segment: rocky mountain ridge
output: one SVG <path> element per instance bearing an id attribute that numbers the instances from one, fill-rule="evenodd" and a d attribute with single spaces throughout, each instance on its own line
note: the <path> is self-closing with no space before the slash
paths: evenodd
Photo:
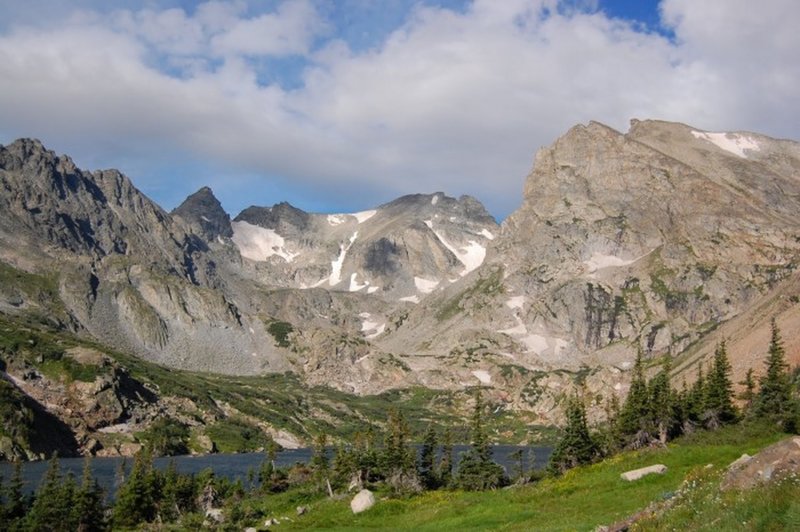
<path id="1" fill-rule="evenodd" d="M 326 384 L 358 395 L 414 385 L 453 390 L 481 384 L 510 410 L 534 411 L 545 424 L 558 418 L 560 399 L 578 385 L 593 399 L 589 409 L 597 415 L 608 396 L 625 394 L 626 372 L 639 348 L 654 360 L 667 353 L 679 359 L 676 366 L 688 375 L 718 335 L 715 330 L 759 305 L 771 307 L 792 326 L 794 292 L 800 242 L 800 144 L 749 133 L 709 133 L 681 124 L 635 120 L 626 134 L 595 122 L 574 127 L 549 147 L 541 149 L 525 185 L 522 206 L 499 226 L 474 197 L 451 198 L 441 193 L 406 196 L 368 211 L 350 214 L 310 214 L 288 204 L 248 208 L 231 220 L 208 188 L 201 189 L 171 213 L 164 212 L 115 171 L 87 173 L 33 141 L 21 140 L 0 149 L 0 259 L 15 271 L 47 273 L 56 277 L 61 325 L 167 366 L 232 374 L 292 371 L 311 384 Z M 19 313 L 38 308 L 21 287 L 6 290 L 0 311 Z"/>

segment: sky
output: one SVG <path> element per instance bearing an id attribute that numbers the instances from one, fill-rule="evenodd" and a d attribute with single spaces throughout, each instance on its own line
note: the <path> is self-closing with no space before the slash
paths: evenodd
<path id="1" fill-rule="evenodd" d="M 202 186 L 210 186 L 232 217 L 249 205 L 270 205 L 284 201 L 313 212 L 354 212 L 368 209 L 405 194 L 442 191 L 452 196 L 473 195 L 500 221 L 521 204 L 524 181 L 538 149 L 548 145 L 574 125 L 596 120 L 625 132 L 632 117 L 679 121 L 707 131 L 754 131 L 781 138 L 800 139 L 800 7 L 797 0 L 531 0 L 249 0 L 195 2 L 186 0 L 0 0 L 0 145 L 21 137 L 34 137 L 59 154 L 66 153 L 83 169 L 118 168 L 167 211 Z"/>

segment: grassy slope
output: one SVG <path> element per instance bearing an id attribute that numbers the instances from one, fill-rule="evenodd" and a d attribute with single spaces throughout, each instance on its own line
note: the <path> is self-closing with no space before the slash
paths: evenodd
<path id="1" fill-rule="evenodd" d="M 622 454 L 598 464 L 573 470 L 562 478 L 545 480 L 535 485 L 485 493 L 467 493 L 452 491 L 438 491 L 403 500 L 380 500 L 372 510 L 356 516 L 349 511 L 349 498 L 336 501 L 318 499 L 312 503 L 308 515 L 295 517 L 294 506 L 306 502 L 307 496 L 292 494 L 268 497 L 262 501 L 264 515 L 291 516 L 293 521 L 280 524 L 282 529 L 322 529 L 353 530 L 373 528 L 432 530 L 592 530 L 599 524 L 610 524 L 630 516 L 654 501 L 664 500 L 675 493 L 688 475 L 697 475 L 699 471 L 718 472 L 745 452 L 753 453 L 783 436 L 761 430 L 744 430 L 735 428 L 669 445 L 668 449 L 656 449 Z M 670 470 L 663 476 L 653 475 L 632 484 L 619 479 L 621 472 L 657 463 L 666 464 Z M 706 464 L 713 464 L 713 468 L 705 469 Z"/>

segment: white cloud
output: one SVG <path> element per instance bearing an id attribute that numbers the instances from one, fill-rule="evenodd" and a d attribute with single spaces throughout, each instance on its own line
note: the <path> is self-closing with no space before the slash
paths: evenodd
<path id="1" fill-rule="evenodd" d="M 179 9 L 118 10 L 104 13 L 84 12 L 52 27 L 14 27 L 0 36 L 0 133 L 8 140 L 21 135 L 39 136 L 61 151 L 96 155 L 113 143 L 116 156 L 126 148 L 157 160 L 159 154 L 173 149 L 242 173 L 285 177 L 322 198 L 358 198 L 364 203 L 331 208 L 367 208 L 396 194 L 435 190 L 478 195 L 495 213 L 506 213 L 520 202 L 523 181 L 535 152 L 573 124 L 595 119 L 623 129 L 631 117 L 679 120 L 706 130 L 751 129 L 779 136 L 800 137 L 800 63 L 796 58 L 800 2 L 767 0 L 755 9 L 745 0 L 664 0 L 661 13 L 676 35 L 675 42 L 597 12 L 593 3 L 571 2 L 568 10 L 553 0 L 480 0 L 461 13 L 430 7 L 415 7 L 407 21 L 378 48 L 356 53 L 329 34 L 331 27 L 308 1 L 286 2 L 269 13 L 251 14 L 244 3 L 207 2 L 190 14 Z M 300 56 L 306 64 L 300 87 L 289 89 L 261 82 L 265 58 Z M 267 186 L 263 203 L 282 199 Z M 382 197 L 370 197 L 362 191 L 382 189 Z M 118 165 L 110 153 L 104 165 Z M 257 201 L 250 193 L 241 205 Z"/>

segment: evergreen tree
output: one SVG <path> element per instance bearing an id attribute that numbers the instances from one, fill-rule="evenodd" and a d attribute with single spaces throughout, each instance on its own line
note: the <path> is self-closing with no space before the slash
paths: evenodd
<path id="1" fill-rule="evenodd" d="M 766 364 L 766 371 L 760 382 L 760 388 L 754 404 L 754 409 L 757 416 L 774 419 L 782 424 L 785 430 L 792 432 L 797 430 L 797 406 L 792 396 L 791 383 L 780 333 L 776 323 L 773 318 L 771 339 Z"/>
<path id="2" fill-rule="evenodd" d="M 706 419 L 706 427 L 715 428 L 720 425 L 730 424 L 736 421 L 738 417 L 738 413 L 733 403 L 733 388 L 730 378 L 731 366 L 728 358 L 725 341 L 716 347 L 713 364 L 708 376 L 705 395 Z"/>
<path id="3" fill-rule="evenodd" d="M 57 455 L 53 455 L 49 463 L 48 469 L 36 494 L 33 505 L 26 517 L 26 528 L 32 530 L 63 531 L 70 531 L 74 529 L 71 525 L 71 510 L 73 501 L 68 501 L 64 498 L 70 496 L 69 489 L 62 486 L 62 476 L 60 470 L 60 465 Z"/>
<path id="4" fill-rule="evenodd" d="M 357 433 L 354 439 L 354 448 L 359 474 L 360 483 L 371 481 L 379 467 L 379 457 L 377 452 L 376 437 L 373 427 L 369 425 L 365 433 Z"/>
<path id="5" fill-rule="evenodd" d="M 356 454 L 353 449 L 340 444 L 337 447 L 334 455 L 332 472 L 333 484 L 337 489 L 348 488 L 351 481 L 358 476 L 360 481 L 358 463 Z"/>
<path id="6" fill-rule="evenodd" d="M 429 490 L 438 488 L 439 481 L 435 466 L 437 439 L 436 429 L 430 424 L 424 436 L 422 448 L 420 453 L 418 469 L 420 479 L 424 487 Z"/>
<path id="7" fill-rule="evenodd" d="M 685 395 L 685 399 L 683 407 L 685 419 L 683 431 L 687 433 L 692 431 L 694 427 L 702 425 L 704 416 L 706 409 L 706 379 L 702 362 L 698 367 L 696 380 Z"/>
<path id="8" fill-rule="evenodd" d="M 622 446 L 629 446 L 638 447 L 649 442 L 650 416 L 649 394 L 645 378 L 642 354 L 641 349 L 637 355 L 629 391 L 627 397 L 620 413 L 619 431 L 623 439 Z"/>
<path id="9" fill-rule="evenodd" d="M 315 482 L 319 490 L 323 491 L 327 488 L 328 493 L 332 496 L 332 491 L 330 487 L 329 472 L 330 474 L 330 466 L 326 448 L 327 444 L 327 437 L 324 433 L 320 433 L 315 439 L 312 451 L 312 455 L 310 463 L 312 469 Z"/>
<path id="10" fill-rule="evenodd" d="M 592 462 L 598 454 L 598 449 L 588 429 L 585 408 L 583 403 L 577 396 L 570 399 L 567 406 L 567 424 L 563 434 L 552 454 L 548 466 L 548 471 L 553 474 L 561 474 L 571 468 Z"/>
<path id="11" fill-rule="evenodd" d="M 411 473 L 414 469 L 415 461 L 413 451 L 409 448 L 410 430 L 406 421 L 402 413 L 395 409 L 391 409 L 388 414 L 387 427 L 387 434 L 384 441 L 383 458 L 383 466 L 384 472 L 387 478 L 397 474 Z"/>
<path id="12" fill-rule="evenodd" d="M 30 504 L 30 500 L 24 495 L 24 483 L 22 473 L 22 463 L 17 461 L 14 466 L 14 472 L 8 485 L 5 492 L 5 518 L 8 525 L 8 529 L 13 529 L 15 524 L 19 524 L 27 514 Z"/>
<path id="13" fill-rule="evenodd" d="M 103 502 L 104 496 L 103 491 L 96 480 L 91 473 L 91 458 L 87 457 L 85 461 L 82 478 L 81 485 L 76 494 L 75 501 L 75 516 L 76 530 L 79 532 L 100 532 L 108 529 L 105 520 L 105 511 Z"/>
<path id="14" fill-rule="evenodd" d="M 152 474 L 152 459 L 149 451 L 143 450 L 136 455 L 130 474 L 117 491 L 116 499 L 113 509 L 113 522 L 114 528 L 132 528 L 146 522 L 152 522 L 157 515 L 156 496 L 156 488 L 153 484 L 154 478 Z"/>
<path id="15" fill-rule="evenodd" d="M 651 416 L 651 422 L 648 427 L 651 437 L 657 438 L 662 445 L 674 434 L 676 424 L 675 399 L 670 383 L 669 375 L 671 366 L 669 358 L 667 358 L 658 374 L 648 383 L 649 401 L 649 409 Z"/>
<path id="16" fill-rule="evenodd" d="M 520 448 L 515 451 L 508 456 L 513 461 L 514 467 L 512 480 L 521 483 L 525 481 L 526 468 L 525 465 L 525 449 Z"/>
<path id="17" fill-rule="evenodd" d="M 503 467 L 492 461 L 491 447 L 483 423 L 484 408 L 480 388 L 476 394 L 471 430 L 471 448 L 462 455 L 455 478 L 457 486 L 466 490 L 481 490 L 492 489 L 508 484 L 508 478 Z"/>
<path id="18" fill-rule="evenodd" d="M 62 480 L 59 491 L 59 495 L 56 502 L 57 506 L 57 513 L 63 517 L 62 525 L 64 530 L 68 530 L 72 531 L 77 529 L 79 515 L 76 512 L 78 487 L 72 472 L 69 472 Z"/>
<path id="19" fill-rule="evenodd" d="M 4 478 L 1 474 L 0 476 L 0 530 L 7 530 L 9 527 L 7 517 L 6 488 Z"/>
<path id="20" fill-rule="evenodd" d="M 440 485 L 447 486 L 452 482 L 453 458 L 454 448 L 452 430 L 448 427 L 446 427 L 442 436 L 441 455 L 438 467 L 438 477 Z"/>
<path id="21" fill-rule="evenodd" d="M 744 380 L 738 383 L 744 388 L 738 398 L 744 402 L 743 410 L 746 414 L 750 414 L 756 394 L 755 391 L 756 385 L 753 373 L 753 368 L 749 368 L 746 373 Z"/>
<path id="22" fill-rule="evenodd" d="M 171 458 L 163 475 L 163 479 L 161 493 L 161 498 L 158 505 L 158 513 L 159 517 L 162 522 L 171 522 L 177 520 L 181 514 L 178 502 L 178 480 L 179 476 L 175 460 Z"/>

